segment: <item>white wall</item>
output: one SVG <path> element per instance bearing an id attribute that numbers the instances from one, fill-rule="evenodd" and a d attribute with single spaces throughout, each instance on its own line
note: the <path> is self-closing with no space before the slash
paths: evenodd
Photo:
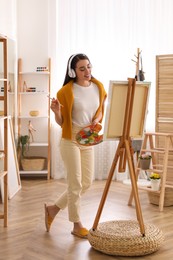
<path id="1" fill-rule="evenodd" d="M 56 15 L 56 0 L 17 0 L 17 28 L 18 50 L 18 57 L 23 59 L 23 71 L 34 71 L 37 66 L 47 66 L 48 58 L 50 57 L 52 61 L 52 85 L 55 81 L 55 62 L 56 64 L 55 56 L 56 49 L 55 47 L 56 43 L 55 39 Z"/>
<path id="2" fill-rule="evenodd" d="M 18 0 L 17 3 L 17 23 L 18 53 L 18 57 L 23 58 L 23 71 L 31 71 L 38 66 L 44 66 L 47 64 L 48 52 L 48 0 Z"/>
<path id="3" fill-rule="evenodd" d="M 0 0 L 0 34 L 1 34 L 13 39 L 16 39 L 16 0 Z"/>
<path id="4" fill-rule="evenodd" d="M 18 56 L 27 61 L 24 64 L 29 71 L 31 67 L 44 65 L 48 57 L 51 57 L 53 63 L 56 62 L 54 58 L 55 56 L 55 47 L 56 43 L 55 39 L 56 15 L 55 17 L 56 9 L 56 0 L 0 0 L 0 34 L 16 40 L 17 38 L 18 46 Z"/>

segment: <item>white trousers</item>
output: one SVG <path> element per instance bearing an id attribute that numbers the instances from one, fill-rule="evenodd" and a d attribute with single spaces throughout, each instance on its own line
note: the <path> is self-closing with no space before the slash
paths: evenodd
<path id="1" fill-rule="evenodd" d="M 67 190 L 59 197 L 55 203 L 60 209 L 64 209 L 68 206 L 69 221 L 74 222 L 80 222 L 80 208 L 81 196 L 91 185 L 93 177 L 94 169 L 94 152 L 93 147 L 89 147 L 80 145 L 76 142 L 75 138 L 76 134 L 81 128 L 75 127 L 73 130 L 73 140 L 62 139 L 60 146 L 62 158 L 64 162 L 65 166 L 67 170 Z"/>

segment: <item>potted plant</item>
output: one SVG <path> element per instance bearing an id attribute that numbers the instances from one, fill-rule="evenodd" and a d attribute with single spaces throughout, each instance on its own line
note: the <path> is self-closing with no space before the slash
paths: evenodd
<path id="1" fill-rule="evenodd" d="M 149 178 L 151 182 L 151 186 L 152 190 L 158 191 L 160 188 L 160 183 L 161 179 L 160 174 L 156 173 L 152 173 L 149 177 Z"/>
<path id="2" fill-rule="evenodd" d="M 21 168 L 21 160 L 25 157 L 26 153 L 27 146 L 29 149 L 29 136 L 27 135 L 22 135 L 18 137 L 17 152 L 17 156 L 19 164 L 19 168 Z"/>
<path id="3" fill-rule="evenodd" d="M 18 144 L 19 149 L 21 146 L 21 157 L 25 157 L 26 150 L 27 146 L 29 149 L 30 137 L 27 135 L 22 136 L 24 135 L 21 135 L 20 137 L 19 135 Z"/>
<path id="4" fill-rule="evenodd" d="M 140 161 L 140 165 L 141 169 L 142 169 L 146 170 L 150 168 L 150 164 L 152 156 L 150 155 L 152 154 L 146 153 L 142 153 L 139 157 Z"/>

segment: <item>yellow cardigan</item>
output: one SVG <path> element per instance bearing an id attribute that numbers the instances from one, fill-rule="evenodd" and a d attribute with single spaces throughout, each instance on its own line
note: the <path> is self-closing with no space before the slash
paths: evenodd
<path id="1" fill-rule="evenodd" d="M 57 93 L 57 98 L 63 106 L 62 108 L 61 106 L 61 110 L 63 122 L 61 128 L 62 126 L 62 137 L 66 139 L 72 139 L 72 112 L 73 102 L 74 100 L 72 88 L 74 80 L 71 80 L 71 81 L 61 88 Z M 104 102 L 107 96 L 106 92 L 103 86 L 103 84 L 94 78 L 92 78 L 91 81 L 96 84 L 99 89 L 100 97 L 100 104 L 93 119 L 95 119 L 98 115 L 101 110 L 102 112 L 102 118 L 104 114 Z M 100 122 L 100 124 L 102 120 L 101 118 Z"/>

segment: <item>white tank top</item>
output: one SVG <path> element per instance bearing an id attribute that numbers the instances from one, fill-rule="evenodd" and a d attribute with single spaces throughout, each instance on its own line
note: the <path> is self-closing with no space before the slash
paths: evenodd
<path id="1" fill-rule="evenodd" d="M 99 90 L 97 86 L 97 85 L 92 82 L 91 82 L 90 86 L 86 87 L 81 86 L 75 83 L 73 85 L 73 89 L 74 101 L 72 111 L 72 120 L 73 124 L 78 125 L 76 126 L 84 127 L 92 123 L 92 120 L 99 106 Z"/>

